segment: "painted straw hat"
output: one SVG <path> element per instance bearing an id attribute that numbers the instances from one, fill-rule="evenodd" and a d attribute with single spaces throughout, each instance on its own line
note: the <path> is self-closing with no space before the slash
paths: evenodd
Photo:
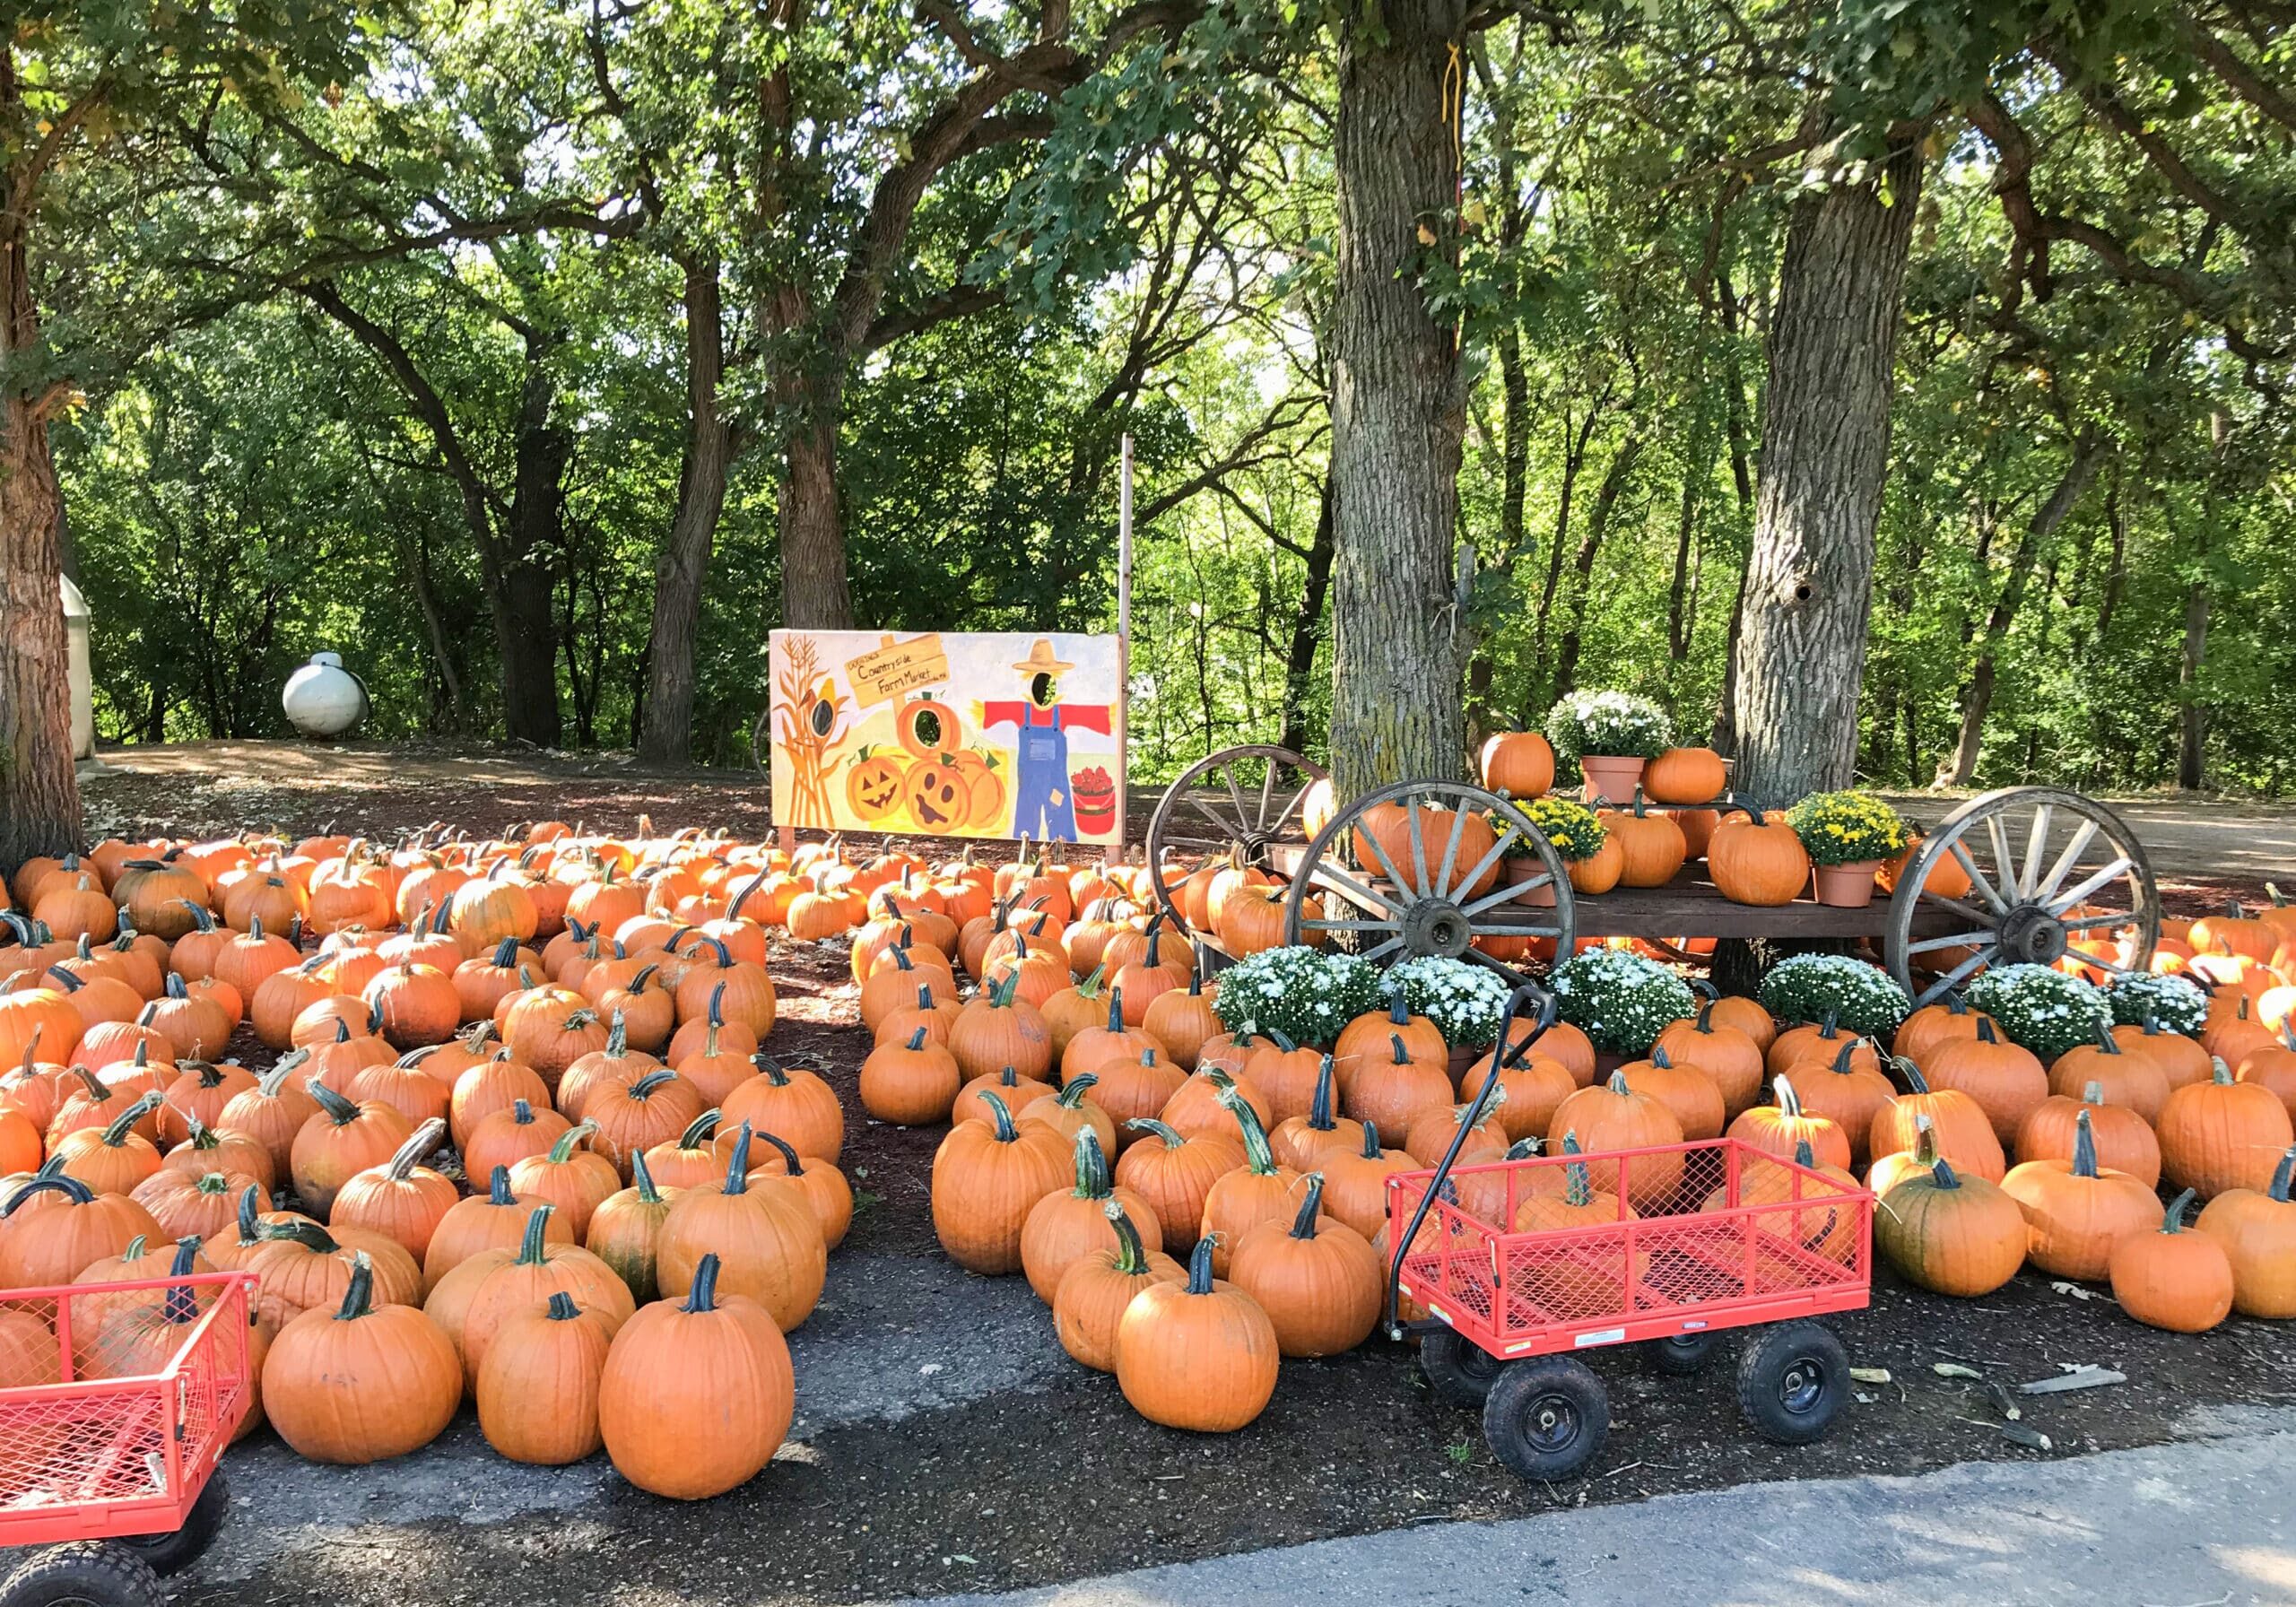
<path id="1" fill-rule="evenodd" d="M 1048 638 L 1039 638 L 1034 644 L 1027 660 L 1013 664 L 1012 667 L 1016 671 L 1024 673 L 1042 673 L 1063 674 L 1074 669 L 1075 665 L 1057 659 Z"/>

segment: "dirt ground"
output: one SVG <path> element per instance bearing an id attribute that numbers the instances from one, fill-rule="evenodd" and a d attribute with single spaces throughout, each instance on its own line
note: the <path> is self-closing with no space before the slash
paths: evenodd
<path id="1" fill-rule="evenodd" d="M 2285 1326 L 2237 1320 L 2200 1339 L 2171 1337 L 2126 1321 L 2108 1298 L 2028 1274 L 1983 1302 L 1946 1301 L 1880 1280 L 1871 1309 L 1833 1320 L 1859 1367 L 1883 1369 L 1826 1443 L 1794 1451 L 1756 1441 L 1738 1421 L 1727 1359 L 1694 1380 L 1665 1377 L 1631 1351 L 1599 1357 L 1614 1417 L 1609 1448 L 1593 1477 L 1568 1486 L 1525 1485 L 1494 1463 L 1474 1416 L 1436 1400 L 1406 1349 L 1378 1340 L 1345 1358 L 1285 1364 L 1273 1406 L 1245 1432 L 1212 1439 L 1153 1428 L 1128 1411 L 1112 1381 L 1067 1361 L 1025 1281 L 962 1275 L 936 1253 L 927 1218 L 927 1177 L 939 1132 L 892 1129 L 861 1118 L 853 1084 L 867 1045 L 838 947 L 781 942 L 771 965 L 785 1005 L 774 1047 L 813 1055 L 846 1099 L 850 1123 L 844 1162 L 861 1203 L 820 1311 L 793 1337 L 800 1415 L 789 1446 L 761 1478 L 716 1502 L 684 1507 L 634 1493 L 596 1460 L 571 1470 L 518 1469 L 488 1455 L 467 1415 L 437 1445 L 393 1464 L 353 1471 L 309 1468 L 265 1436 L 231 1454 L 234 1507 L 227 1533 L 178 1599 L 206 1604 L 494 1602 L 508 1586 L 531 1603 L 839 1603 L 1056 1583 L 1123 1568 L 1453 1519 L 1491 1519 L 1770 1480 L 1919 1472 L 1961 1462 L 2062 1456 L 2165 1442 L 2255 1407 L 2296 1404 L 2296 1349 Z M 659 825 L 764 829 L 763 788 L 749 777 L 645 774 L 611 764 L 263 746 L 107 755 L 120 772 L 87 782 L 89 811 L 99 830 L 208 832 L 255 825 L 391 834 L 439 818 L 482 831 L 545 815 L 628 830 L 645 812 Z M 2284 812 L 2161 840 L 2179 899 L 2216 892 L 2228 841 L 2292 828 Z M 2083 1363 L 2126 1374 L 2114 1387 L 2021 1400 L 2013 1425 L 1995 1392 Z"/>

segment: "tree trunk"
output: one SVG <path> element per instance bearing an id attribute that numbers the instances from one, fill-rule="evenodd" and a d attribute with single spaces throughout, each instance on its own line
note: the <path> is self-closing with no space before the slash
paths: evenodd
<path id="1" fill-rule="evenodd" d="M 1754 510 L 1754 472 L 1749 443 L 1748 407 L 1738 350 L 1740 326 L 1736 297 L 1725 265 L 1717 274 L 1718 311 L 1724 334 L 1726 421 L 1734 482 L 1742 518 L 1751 518 Z M 1744 627 L 1745 591 L 1744 568 L 1734 596 L 1726 640 L 1724 681 L 1709 742 L 1715 751 L 1727 757 L 1736 753 L 1735 691 L 1738 671 L 1737 655 Z"/>
<path id="2" fill-rule="evenodd" d="M 1840 186 L 1796 200 L 1789 219 L 1770 346 L 1755 530 L 1748 567 L 1735 703 L 1738 745 L 1736 789 L 1766 804 L 1783 804 L 1809 792 L 1848 786 L 1854 775 L 1876 526 L 1887 463 L 1893 354 L 1898 330 L 1900 287 L 1923 173 L 1918 143 L 1893 155 L 1885 169 L 1893 202 L 1885 205 L 1874 184 Z"/>
<path id="3" fill-rule="evenodd" d="M 2208 535 L 2205 523 L 2196 533 L 2196 561 L 2199 566 L 2187 589 L 2180 659 L 2178 786 L 2195 791 L 2204 786 L 2206 714 L 2199 682 L 2205 661 L 2211 599 L 2206 567 Z"/>
<path id="4" fill-rule="evenodd" d="M 689 396 L 688 431 L 675 512 L 668 536 L 657 552 L 644 713 L 638 745 L 640 758 L 654 764 L 683 763 L 691 759 L 692 710 L 696 689 L 696 654 L 703 586 L 725 499 L 731 458 L 731 430 L 719 411 L 718 395 L 724 357 L 718 265 L 714 256 L 685 265 L 685 306 Z"/>
<path id="5" fill-rule="evenodd" d="M 779 501 L 784 625 L 793 629 L 851 630 L 855 624 L 836 484 L 837 424 L 842 386 L 834 382 L 812 387 L 804 413 L 787 437 Z"/>
<path id="6" fill-rule="evenodd" d="M 0 410 L 0 873 L 36 855 L 57 855 L 80 847 L 81 812 L 72 738 L 67 640 L 61 600 L 58 537 L 61 501 L 40 396 L 24 395 L 13 380 Z M 0 232 L 0 368 L 33 361 L 40 333 L 29 276 L 27 224 L 16 218 Z M 12 112 L 22 111 L 12 62 L 0 72 L 0 94 Z"/>
<path id="7" fill-rule="evenodd" d="M 1460 0 L 1426 0 L 1387 12 L 1383 31 L 1353 22 L 1343 26 L 1335 151 L 1338 186 L 1336 285 L 1332 323 L 1335 596 L 1332 745 L 1335 792 L 1344 800 L 1397 779 L 1458 777 L 1463 767 L 1464 734 L 1452 557 L 1465 407 L 1455 331 L 1431 317 L 1414 281 L 1413 264 L 1424 248 L 1420 230 L 1456 204 L 1457 178 L 1447 122 L 1457 115 L 1456 86 L 1445 76 L 1464 19 Z"/>
<path id="8" fill-rule="evenodd" d="M 2002 590 L 1988 619 L 1981 647 L 1961 699 L 1961 717 L 1955 748 L 1933 780 L 1932 786 L 1968 786 L 1977 769 L 1985 725 L 1996 683 L 1998 655 L 2015 620 L 2039 552 L 2079 500 L 2102 456 L 2102 446 L 2085 438 L 2075 445 L 2073 456 L 2053 493 L 2029 520 L 2014 549 Z"/>
<path id="9" fill-rule="evenodd" d="M 557 627 L 553 595 L 557 554 L 563 543 L 563 474 L 572 445 L 566 430 L 549 422 L 555 387 L 538 351 L 530 350 L 516 440 L 513 497 L 505 530 L 492 611 L 503 676 L 505 731 L 509 739 L 548 748 L 560 746 L 563 734 L 557 682 Z"/>
<path id="10" fill-rule="evenodd" d="M 1295 617 L 1286 660 L 1281 746 L 1299 754 L 1307 752 L 1306 703 L 1323 621 L 1335 551 L 1334 495 L 1328 477 L 1322 491 L 1318 520 L 1307 556 L 1305 585 Z"/>

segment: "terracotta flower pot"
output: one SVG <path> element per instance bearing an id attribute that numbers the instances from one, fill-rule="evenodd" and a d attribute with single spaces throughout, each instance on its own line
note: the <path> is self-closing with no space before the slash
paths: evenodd
<path id="1" fill-rule="evenodd" d="M 1544 862 L 1536 857 L 1525 856 L 1507 858 L 1503 863 L 1504 880 L 1509 885 L 1523 885 L 1543 873 Z M 1552 908 L 1556 901 L 1552 878 L 1528 890 L 1508 902 L 1529 906 Z"/>
<path id="2" fill-rule="evenodd" d="M 1598 796 L 1615 805 L 1623 806 L 1631 801 L 1647 761 L 1641 758 L 1586 755 L 1579 761 L 1584 779 L 1582 801 L 1591 803 Z"/>
<path id="3" fill-rule="evenodd" d="M 1851 908 L 1869 906 L 1875 891 L 1875 877 L 1882 863 L 1878 859 L 1813 867 L 1816 902 L 1823 906 Z"/>

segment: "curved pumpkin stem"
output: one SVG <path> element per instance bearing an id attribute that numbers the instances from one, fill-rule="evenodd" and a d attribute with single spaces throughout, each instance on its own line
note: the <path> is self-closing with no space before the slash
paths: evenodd
<path id="1" fill-rule="evenodd" d="M 1074 1112 L 1080 1110 L 1089 1090 L 1099 1084 L 1100 1079 L 1097 1073 L 1084 1073 L 1069 1079 L 1055 1095 L 1055 1103 L 1063 1108 Z"/>
<path id="2" fill-rule="evenodd" d="M 1223 1236 L 1212 1232 L 1199 1239 L 1191 1255 L 1186 1291 L 1192 1295 L 1208 1295 L 1213 1292 L 1213 1255 L 1216 1241 Z"/>
<path id="3" fill-rule="evenodd" d="M 1104 1151 L 1094 1128 L 1087 1125 L 1079 1129 L 1074 1141 L 1074 1184 L 1072 1192 L 1073 1197 L 1092 1200 L 1108 1200 L 1112 1194 L 1111 1179 Z"/>
<path id="4" fill-rule="evenodd" d="M 1774 1099 L 1783 1116 L 1799 1119 L 1804 1115 L 1802 1101 L 1788 1078 L 1782 1074 L 1773 1078 Z"/>
<path id="5" fill-rule="evenodd" d="M 1275 1176 L 1277 1170 L 1265 1128 L 1255 1111 L 1230 1081 L 1228 1085 L 1216 1095 L 1218 1101 L 1237 1121 L 1240 1128 L 1249 1174 L 1258 1177 Z M 1228 1082 L 1223 1074 L 1215 1072 L 1212 1075 Z"/>
<path id="6" fill-rule="evenodd" d="M 321 1113 L 337 1127 L 344 1126 L 358 1119 L 361 1114 L 359 1106 L 315 1079 L 306 1081 L 306 1090 L 318 1106 Z"/>
<path id="7" fill-rule="evenodd" d="M 661 1204 L 662 1201 L 642 1151 L 633 1150 L 631 1157 L 633 1186 L 640 1202 L 649 1206 Z"/>
<path id="8" fill-rule="evenodd" d="M 752 1139 L 764 1142 L 778 1151 L 784 1160 L 786 1175 L 793 1178 L 802 1177 L 804 1174 L 801 1160 L 792 1146 L 778 1135 L 762 1129 L 754 1129 L 751 1135 Z"/>
<path id="9" fill-rule="evenodd" d="M 2196 1188 L 2187 1187 L 2172 1200 L 2166 1208 L 2161 1233 L 2171 1235 L 2185 1230 L 2183 1218 L 2197 1196 Z"/>
<path id="10" fill-rule="evenodd" d="M 1128 1120 L 1125 1125 L 1128 1129 L 1136 1129 L 1152 1134 L 1168 1149 L 1180 1147 L 1187 1142 L 1180 1134 L 1168 1125 L 1155 1118 L 1139 1117 Z M 996 1096 L 985 1094 L 983 1098 L 994 1099 Z"/>
<path id="11" fill-rule="evenodd" d="M 561 1134 L 547 1153 L 547 1159 L 552 1164 L 561 1165 L 568 1164 L 581 1143 L 598 1130 L 596 1121 L 587 1119 Z"/>
<path id="12" fill-rule="evenodd" d="M 722 1120 L 722 1109 L 714 1108 L 702 1112 L 683 1130 L 677 1142 L 679 1148 L 688 1150 L 700 1149 L 709 1141 Z"/>
<path id="13" fill-rule="evenodd" d="M 754 1134 L 750 1123 L 745 1120 L 739 1128 L 728 1157 L 728 1172 L 720 1192 L 728 1195 L 739 1195 L 746 1193 L 750 1152 Z"/>
<path id="14" fill-rule="evenodd" d="M 1566 1202 L 1574 1208 L 1589 1208 L 1593 1203 L 1593 1194 L 1589 1171 L 1584 1160 L 1571 1159 L 1565 1165 L 1566 1189 L 1565 1194 Z M 1565 1131 L 1561 1152 L 1571 1158 L 1584 1153 L 1574 1129 Z"/>
<path id="15" fill-rule="evenodd" d="M 704 1254 L 695 1268 L 688 1297 L 681 1309 L 691 1314 L 705 1314 L 716 1309 L 716 1290 L 721 1264 L 715 1251 Z"/>
<path id="16" fill-rule="evenodd" d="M 1313 1239 L 1317 1234 L 1316 1223 L 1320 1212 L 1325 1184 L 1324 1173 L 1318 1170 L 1307 1173 L 1302 1179 L 1305 1188 L 1301 1203 L 1288 1237 L 1299 1239 Z"/>
<path id="17" fill-rule="evenodd" d="M 1102 1209 L 1118 1241 L 1114 1270 L 1126 1276 L 1136 1277 L 1149 1271 L 1144 1244 L 1135 1225 L 1120 1203 L 1111 1196 L 1104 1203 Z"/>
<path id="18" fill-rule="evenodd" d="M 355 1252 L 350 1280 L 335 1318 L 339 1321 L 355 1321 L 372 1314 L 371 1295 L 373 1274 L 372 1262 L 366 1251 Z"/>
<path id="19" fill-rule="evenodd" d="M 417 1163 L 436 1147 L 445 1134 L 447 1125 L 443 1119 L 432 1116 L 419 1126 L 393 1155 L 386 1168 L 387 1176 L 394 1182 L 405 1182 Z"/>
<path id="20" fill-rule="evenodd" d="M 1307 1124 L 1311 1130 L 1326 1133 L 1335 1131 L 1336 1126 L 1333 1111 L 1335 1068 L 1333 1055 L 1325 1052 L 1320 1058 Z"/>
<path id="21" fill-rule="evenodd" d="M 547 1258 L 547 1225 L 556 1208 L 551 1203 L 536 1204 L 527 1218 L 515 1264 L 533 1266 L 544 1264 Z"/>

